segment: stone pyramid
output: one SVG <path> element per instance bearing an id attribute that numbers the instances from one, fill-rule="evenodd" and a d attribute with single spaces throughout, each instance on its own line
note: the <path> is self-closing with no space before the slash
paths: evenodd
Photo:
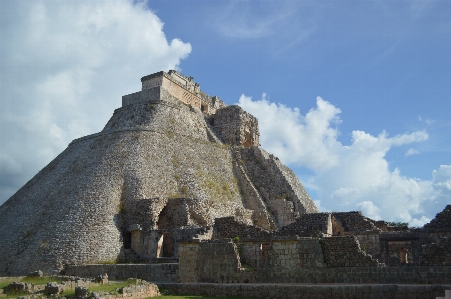
<path id="1" fill-rule="evenodd" d="M 133 226 L 144 232 L 161 229 L 169 230 L 177 228 L 204 228 L 212 225 L 217 217 L 233 216 L 241 221 L 269 230 L 276 230 L 295 221 L 299 214 L 319 212 L 293 171 L 258 146 L 258 120 L 237 106 L 227 106 L 217 97 L 211 97 L 201 91 L 197 83 L 175 71 L 157 73 L 142 78 L 143 91 L 122 97 L 123 105 L 113 115 L 101 132 L 73 140 L 66 149 L 37 174 L 0 207 L 0 275 L 23 274 L 40 269 L 45 271 L 60 270 L 66 265 L 114 261 L 126 249 Z"/>

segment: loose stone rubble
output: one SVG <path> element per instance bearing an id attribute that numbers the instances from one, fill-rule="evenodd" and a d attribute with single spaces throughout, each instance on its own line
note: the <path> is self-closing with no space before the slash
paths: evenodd
<path id="1" fill-rule="evenodd" d="M 56 276 L 56 278 L 63 280 L 61 284 L 54 282 L 47 283 L 46 285 L 34 285 L 31 283 L 27 283 L 13 282 L 3 289 L 5 293 L 11 296 L 18 295 L 20 299 L 26 299 L 65 298 L 62 292 L 73 290 L 77 299 L 97 298 L 102 299 L 110 299 L 126 297 L 130 299 L 139 299 L 157 296 L 161 294 L 160 293 L 157 285 L 140 279 L 127 279 L 128 286 L 117 288 L 116 291 L 110 292 L 102 292 L 104 291 L 94 292 L 90 291 L 89 288 L 98 285 L 99 283 L 99 277 L 93 279 L 67 276 Z M 100 284 L 108 284 L 107 278 L 108 274 L 101 274 L 102 280 Z M 113 286 L 118 283 L 114 281 Z"/>

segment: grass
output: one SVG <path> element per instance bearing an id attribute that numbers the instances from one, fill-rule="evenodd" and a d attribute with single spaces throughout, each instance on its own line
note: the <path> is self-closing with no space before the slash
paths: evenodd
<path id="1" fill-rule="evenodd" d="M 61 279 L 56 277 L 47 277 L 43 276 L 45 277 L 25 277 L 20 281 L 23 282 L 32 283 L 36 285 L 41 285 L 46 284 L 50 282 L 54 282 L 61 283 Z"/>
<path id="2" fill-rule="evenodd" d="M 108 284 L 102 285 L 103 284 L 96 285 L 92 285 L 87 289 L 91 292 L 101 292 L 99 291 L 111 293 L 112 292 L 116 292 L 118 288 L 119 289 L 130 285 L 134 283 L 129 281 L 126 281 L 122 282 L 109 282 Z M 63 296 L 67 297 L 74 296 L 75 296 L 75 290 L 73 289 L 68 289 L 63 292 Z"/>
<path id="3" fill-rule="evenodd" d="M 48 283 L 49 282 L 54 282 L 61 283 L 61 279 L 59 279 L 55 277 L 22 277 L 24 278 L 16 277 L 10 277 L 12 278 L 1 279 L 0 282 L 0 289 L 2 289 L 9 285 L 11 283 L 15 281 L 25 282 L 28 283 L 32 283 L 36 285 L 43 285 Z M 16 298 L 19 296 L 23 296 L 28 294 L 20 293 L 12 293 L 3 297 L 2 295 L 2 299 Z"/>
<path id="4" fill-rule="evenodd" d="M 210 199 L 217 201 L 221 203 L 226 203 L 233 200 L 239 191 L 236 178 L 233 178 L 231 182 L 232 184 L 232 188 L 229 187 L 229 182 L 225 179 L 219 176 L 214 175 L 205 173 L 203 170 L 198 169 L 195 175 L 198 181 L 200 186 Z"/>
<path id="5" fill-rule="evenodd" d="M 13 278 L 0 279 L 0 289 L 5 287 L 14 281 L 18 281 L 32 283 L 38 285 L 46 284 L 49 282 L 55 282 L 61 283 L 61 280 L 55 277 L 25 277 L 21 279 L 18 277 L 11 277 Z M 110 293 L 115 292 L 119 289 L 130 285 L 135 283 L 131 281 L 124 281 L 122 282 L 110 282 L 105 285 L 93 285 L 88 288 L 90 292 L 106 292 Z M 222 297 L 214 296 L 183 295 L 160 295 L 162 296 L 153 297 L 151 298 L 174 299 L 216 299 L 220 298 L 237 299 L 252 299 L 251 297 L 235 296 Z M 75 296 L 75 290 L 71 289 L 65 291 L 62 295 L 66 297 L 71 297 Z M 21 295 L 26 295 L 24 294 L 11 294 L 4 297 L 0 297 L 3 299 L 16 298 Z M 161 289 L 160 292 L 164 293 L 165 289 Z"/>

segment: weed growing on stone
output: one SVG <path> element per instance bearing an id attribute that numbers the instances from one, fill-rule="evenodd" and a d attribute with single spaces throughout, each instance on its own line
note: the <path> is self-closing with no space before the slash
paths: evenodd
<path id="1" fill-rule="evenodd" d="M 179 159 L 176 155 L 173 155 L 171 161 L 174 167 L 176 168 L 180 167 L 181 163 Z"/>
<path id="2" fill-rule="evenodd" d="M 21 282 L 34 283 L 32 284 L 38 285 L 42 285 L 46 284 L 50 282 L 54 282 L 61 283 L 61 279 L 57 277 L 48 277 L 44 276 L 42 277 L 32 276 L 28 276 L 30 277 L 25 277 L 21 279 Z"/>

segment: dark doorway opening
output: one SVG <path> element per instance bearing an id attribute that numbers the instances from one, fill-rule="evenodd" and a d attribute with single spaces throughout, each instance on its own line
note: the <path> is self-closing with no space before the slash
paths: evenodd
<path id="1" fill-rule="evenodd" d="M 124 249 L 131 249 L 131 232 L 123 232 L 123 243 Z"/>

